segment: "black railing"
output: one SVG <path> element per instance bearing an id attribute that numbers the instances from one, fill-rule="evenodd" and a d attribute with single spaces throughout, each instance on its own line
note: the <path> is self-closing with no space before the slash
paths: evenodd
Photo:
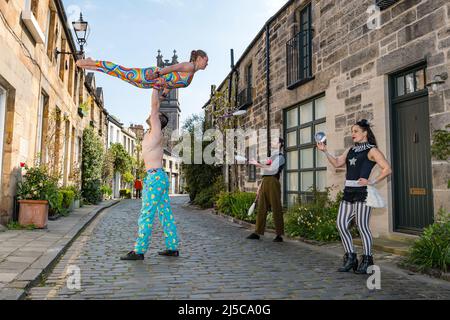
<path id="1" fill-rule="evenodd" d="M 252 89 L 253 88 L 249 87 L 244 89 L 238 94 L 238 108 L 242 108 L 247 107 L 253 103 L 252 98 Z"/>
<path id="2" fill-rule="evenodd" d="M 312 78 L 312 30 L 309 30 L 300 32 L 287 42 L 286 46 L 286 50 L 287 58 L 286 56 L 287 68 L 287 85 L 288 89 L 292 89 Z"/>

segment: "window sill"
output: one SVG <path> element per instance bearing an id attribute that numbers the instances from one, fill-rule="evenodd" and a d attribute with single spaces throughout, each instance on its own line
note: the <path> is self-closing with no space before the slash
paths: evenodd
<path id="1" fill-rule="evenodd" d="M 245 110 L 249 108 L 253 103 L 253 101 L 249 102 L 243 104 L 238 107 L 238 110 Z"/>
<path id="2" fill-rule="evenodd" d="M 30 32 L 37 44 L 44 44 L 45 42 L 45 36 L 31 10 L 25 10 L 23 11 L 22 12 L 21 17 L 25 25 Z"/>
<path id="3" fill-rule="evenodd" d="M 315 76 L 312 76 L 312 77 L 300 80 L 289 85 L 287 87 L 288 90 L 292 90 L 311 81 L 315 79 Z"/>

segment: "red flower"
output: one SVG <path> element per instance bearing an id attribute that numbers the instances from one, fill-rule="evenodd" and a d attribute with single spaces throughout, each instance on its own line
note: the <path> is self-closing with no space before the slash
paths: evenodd
<path id="1" fill-rule="evenodd" d="M 23 162 L 20 162 L 20 167 L 23 168 L 27 165 Z"/>

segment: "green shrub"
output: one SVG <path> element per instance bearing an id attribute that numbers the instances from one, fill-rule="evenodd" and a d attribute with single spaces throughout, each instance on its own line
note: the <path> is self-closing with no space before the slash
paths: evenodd
<path id="1" fill-rule="evenodd" d="M 406 262 L 417 266 L 420 271 L 425 271 L 432 268 L 436 268 L 446 272 L 450 267 L 450 220 L 447 212 L 441 210 L 437 221 L 433 224 L 425 229 L 421 237 L 414 244 L 410 250 L 406 259 Z"/>
<path id="2" fill-rule="evenodd" d="M 130 173 L 132 172 L 127 172 L 123 174 L 123 181 L 126 183 L 132 183 L 134 180 L 134 176 Z"/>
<path id="3" fill-rule="evenodd" d="M 193 202 L 193 204 L 197 205 L 204 209 L 209 208 L 213 208 L 217 201 L 220 195 L 225 189 L 222 175 L 216 178 L 214 183 L 209 187 L 204 189 L 197 194 Z"/>
<path id="4" fill-rule="evenodd" d="M 326 242 L 333 241 L 338 241 L 340 237 L 336 224 L 340 203 L 342 199 L 342 193 L 338 194 L 335 200 L 330 199 L 330 187 L 324 192 L 318 192 L 315 190 L 312 191 L 314 195 L 313 201 L 306 203 L 300 203 L 290 208 L 285 218 L 285 228 L 288 235 L 293 237 L 297 236 L 308 239 Z M 356 236 L 358 231 L 354 227 L 352 230 L 353 235 Z"/>
<path id="5" fill-rule="evenodd" d="M 227 192 L 222 192 L 217 196 L 216 206 L 219 212 L 220 212 L 227 215 L 231 215 L 232 201 L 232 194 Z"/>
<path id="6" fill-rule="evenodd" d="M 127 189 L 121 189 L 119 192 L 119 196 L 122 198 L 131 199 L 131 190 Z"/>
<path id="7" fill-rule="evenodd" d="M 83 132 L 82 157 L 82 173 L 81 177 L 82 185 L 82 196 L 86 203 L 97 204 L 102 200 L 102 194 L 100 190 L 102 174 L 104 145 L 99 136 L 94 131 L 92 128 L 86 128 Z"/>
<path id="8" fill-rule="evenodd" d="M 63 202 L 64 196 L 62 191 L 58 190 L 57 189 L 52 198 L 51 203 L 49 210 L 49 215 L 65 214 L 66 212 L 63 207 Z"/>
<path id="9" fill-rule="evenodd" d="M 254 201 L 256 197 L 256 193 L 239 192 L 235 192 L 232 194 L 231 203 L 231 215 L 236 218 L 243 220 L 249 221 L 250 220 L 248 216 L 248 209 L 250 208 Z"/>
<path id="10" fill-rule="evenodd" d="M 110 145 L 109 152 L 112 153 L 112 158 L 114 162 L 114 172 L 118 172 L 124 176 L 127 172 L 131 174 L 130 172 L 132 171 L 133 165 L 133 160 L 132 158 L 125 149 L 122 144 L 118 143 L 117 143 Z M 132 182 L 133 178 L 131 178 Z"/>
<path id="11" fill-rule="evenodd" d="M 205 189 L 211 187 L 212 183 L 219 177 L 223 175 L 222 166 L 210 164 L 199 164 L 191 163 L 187 161 L 182 164 L 183 175 L 185 180 L 185 190 L 189 193 L 190 201 L 194 203 L 195 200 L 200 193 Z M 196 145 L 202 145 L 203 148 L 207 148 L 211 142 L 207 141 L 198 140 L 199 135 L 197 133 L 199 128 L 205 128 L 205 117 L 195 114 L 185 120 L 182 130 L 186 133 L 190 133 L 191 140 L 190 149 L 183 149 L 180 155 L 182 157 L 190 157 L 191 160 L 194 160 L 191 155 L 195 154 L 194 149 Z M 211 155 L 214 156 L 215 152 L 213 151 Z M 186 151 L 189 155 L 189 156 L 185 154 Z M 179 142 L 182 142 L 181 138 Z"/>
<path id="12" fill-rule="evenodd" d="M 450 156 L 450 131 L 446 130 L 436 130 L 433 134 L 433 142 L 431 148 L 431 150 L 432 156 L 436 157 L 439 160 L 447 160 Z M 446 128 L 450 129 L 450 124 L 446 124 Z"/>
<path id="13" fill-rule="evenodd" d="M 65 188 L 65 190 L 69 190 L 73 192 L 74 196 L 74 200 L 80 200 L 81 198 L 81 190 L 79 190 L 76 186 L 72 185 L 73 186 L 69 186 Z"/>
<path id="14" fill-rule="evenodd" d="M 69 209 L 73 202 L 75 198 L 75 195 L 73 191 L 66 188 L 62 188 L 64 189 L 60 189 L 61 194 L 62 192 L 63 198 L 62 205 L 64 209 Z"/>
<path id="15" fill-rule="evenodd" d="M 95 205 L 99 203 L 102 199 L 102 193 L 100 189 L 101 183 L 100 179 L 96 179 L 98 180 L 90 180 L 85 182 L 83 189 L 83 197 L 85 201 L 83 202 L 86 204 L 93 204 Z"/>
<path id="16" fill-rule="evenodd" d="M 255 193 L 239 192 L 232 192 L 234 193 L 222 192 L 217 196 L 216 206 L 218 211 L 224 214 L 229 215 L 238 219 L 251 222 L 254 222 L 255 218 L 255 214 L 249 218 L 248 214 L 248 210 L 253 203 L 256 197 Z"/>
<path id="17" fill-rule="evenodd" d="M 108 197 L 112 196 L 112 191 L 111 187 L 107 185 L 103 185 L 100 190 L 101 190 L 101 191 L 104 196 L 108 196 Z"/>
<path id="18" fill-rule="evenodd" d="M 193 204 L 197 205 L 204 209 L 208 208 L 212 208 L 214 205 L 214 195 L 215 197 L 214 191 L 212 187 L 204 189 L 197 194 L 193 202 Z"/>

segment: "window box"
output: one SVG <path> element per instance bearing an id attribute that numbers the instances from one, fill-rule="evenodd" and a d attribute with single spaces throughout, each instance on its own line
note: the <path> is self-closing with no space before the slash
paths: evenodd
<path id="1" fill-rule="evenodd" d="M 82 118 L 87 116 L 87 113 L 83 108 L 79 107 L 78 110 L 78 115 Z"/>
<path id="2" fill-rule="evenodd" d="M 21 17 L 25 25 L 33 37 L 37 44 L 44 44 L 45 42 L 45 36 L 31 10 L 23 10 L 22 13 Z"/>

